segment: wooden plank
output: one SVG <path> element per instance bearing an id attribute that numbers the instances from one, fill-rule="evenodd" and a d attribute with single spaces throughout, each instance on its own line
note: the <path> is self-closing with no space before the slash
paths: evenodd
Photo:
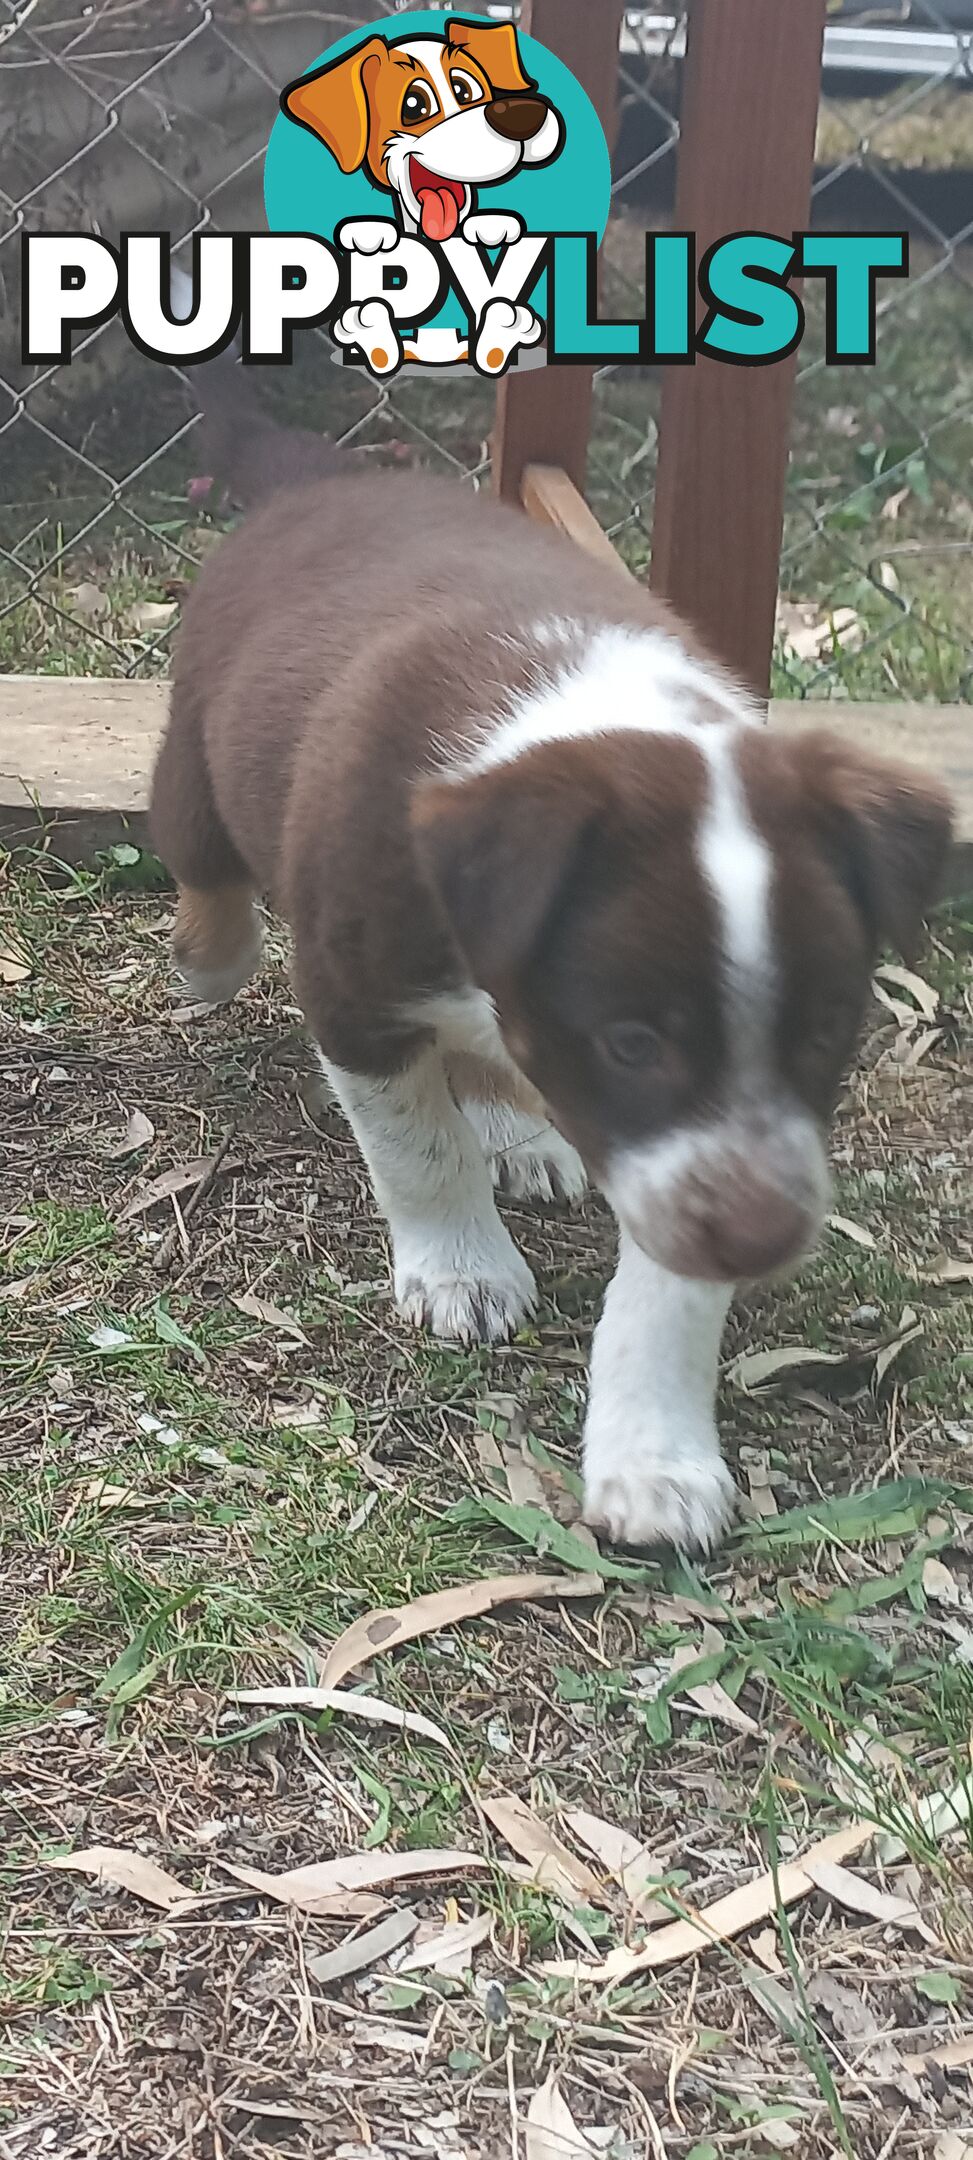
<path id="1" fill-rule="evenodd" d="M 588 365 L 559 367 L 555 383 L 545 368 L 519 375 L 514 371 L 499 384 L 493 452 L 494 486 L 503 499 L 520 504 L 525 467 L 532 462 L 563 467 L 579 490 L 584 491 L 591 420 L 593 371 Z M 619 41 L 626 0 L 524 0 L 520 26 L 558 55 L 586 88 L 602 122 L 610 147 L 614 143 L 617 119 Z"/>
<path id="2" fill-rule="evenodd" d="M 525 469 L 522 486 L 522 504 L 530 516 L 561 531 L 597 560 L 611 563 L 621 576 L 628 578 L 630 573 L 582 496 L 567 473 L 560 467 L 532 464 Z"/>
<path id="3" fill-rule="evenodd" d="M 0 842 L 37 837 L 39 818 L 58 822 L 53 848 L 76 859 L 120 836 L 130 825 L 133 837 L 141 838 L 152 767 L 164 724 L 167 688 L 163 682 L 0 675 Z M 825 727 L 878 754 L 900 759 L 938 777 L 953 795 L 957 810 L 957 848 L 949 879 L 953 891 L 973 889 L 973 720 L 969 705 L 775 701 L 770 708 L 770 725 L 784 733 Z"/>
<path id="4" fill-rule="evenodd" d="M 770 679 L 792 402 L 797 354 L 777 364 L 748 369 L 706 359 L 664 371 L 651 581 L 730 667 L 765 697 Z M 691 0 L 674 229 L 695 233 L 700 254 L 716 240 L 738 231 L 764 231 L 786 236 L 808 225 L 818 110 L 826 0 L 802 0 L 796 5 L 764 0 Z"/>

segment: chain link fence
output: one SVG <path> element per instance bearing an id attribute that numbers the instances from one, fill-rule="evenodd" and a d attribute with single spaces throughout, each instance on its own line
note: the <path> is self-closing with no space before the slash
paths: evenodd
<path id="1" fill-rule="evenodd" d="M 167 230 L 187 262 L 193 232 L 262 227 L 262 163 L 280 88 L 343 32 L 393 11 L 389 0 L 306 7 L 270 0 L 5 0 L 0 15 L 0 670 L 136 675 L 164 673 L 179 596 L 215 529 L 191 504 L 195 418 L 180 377 L 140 357 L 114 322 L 82 337 L 70 367 L 23 370 L 19 362 L 19 249 L 23 229 Z M 859 38 L 853 73 L 826 72 L 813 216 L 832 229 L 909 228 L 914 276 L 883 288 L 877 368 L 826 370 L 818 294 L 808 291 L 809 333 L 801 355 L 783 565 L 776 689 L 783 695 L 966 698 L 973 678 L 973 30 L 956 21 L 967 0 L 924 6 L 925 45 L 910 37 L 907 0 L 868 10 L 866 26 L 885 25 L 874 72 L 863 71 Z M 412 455 L 476 484 L 488 474 L 493 393 L 477 380 L 399 379 L 386 387 L 332 361 L 327 339 L 312 332 L 298 343 L 294 369 L 273 375 L 266 395 L 275 412 L 338 437 L 377 459 Z M 644 229 L 665 226 L 673 202 L 685 25 L 682 13 L 628 12 L 620 58 L 621 117 L 606 275 L 609 310 L 640 309 Z M 650 553 L 660 381 L 657 371 L 620 368 L 599 375 L 591 453 L 591 502 L 627 560 L 643 571 Z M 845 7 L 836 20 L 843 28 L 866 12 Z"/>

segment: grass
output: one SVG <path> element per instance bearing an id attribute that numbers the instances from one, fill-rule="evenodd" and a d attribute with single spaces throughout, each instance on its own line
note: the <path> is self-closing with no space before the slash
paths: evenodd
<path id="1" fill-rule="evenodd" d="M 403 2123 L 469 2160 L 511 2150 L 511 2118 L 555 2067 L 576 2122 L 612 2132 L 610 2154 L 881 2153 L 894 2129 L 907 2160 L 964 2117 L 962 2067 L 903 2095 L 904 2060 L 971 2031 L 973 1834 L 936 1808 L 970 1780 L 973 1455 L 972 1294 L 926 1280 L 943 1254 L 969 1255 L 969 1047 L 973 1006 L 969 909 L 941 916 L 921 968 L 942 999 L 940 1039 L 914 1068 L 900 1061 L 895 1020 L 877 1006 L 838 1129 L 839 1211 L 864 1243 L 835 1230 L 799 1279 L 742 1302 L 727 1352 L 798 1342 L 856 1354 L 832 1391 L 749 1397 L 726 1381 L 723 1421 L 742 1491 L 764 1496 L 711 1566 L 605 1556 L 602 1597 L 508 1608 L 421 1638 L 365 1669 L 364 1688 L 443 1727 L 453 1750 L 344 1716 L 230 1702 L 228 1690 L 314 1681 L 333 1639 L 361 1612 L 574 1553 L 577 1446 L 589 1335 L 610 1262 L 610 1224 L 595 1204 L 572 1218 L 513 1212 L 545 1291 L 538 1324 L 504 1352 L 459 1354 L 405 1335 L 388 1302 L 383 1244 L 347 1132 L 315 1096 L 275 938 L 269 972 L 225 1013 L 174 1021 L 166 981 L 167 896 L 132 851 L 84 874 L 26 854 L 2 864 L 0 949 L 20 952 L 31 972 L 3 991 L 0 1264 L 0 1587 L 5 1835 L 0 2119 L 10 2152 L 108 2153 L 120 2121 L 135 2151 L 177 2154 L 187 2113 L 209 2123 L 200 2152 L 279 2150 L 400 2150 Z M 569 1813 L 580 1807 L 644 1840 L 663 1904 L 678 1914 L 761 1875 L 862 1808 L 883 1830 L 852 1876 L 918 1905 L 927 1939 L 842 1908 L 824 1888 L 770 1922 L 779 1972 L 759 1966 L 761 1930 L 694 1960 L 579 1992 L 545 1970 L 551 1959 L 596 1960 L 643 1930 L 601 1868 L 602 1903 L 565 1904 L 502 1871 L 510 1852 L 481 1809 L 514 1793 L 576 1850 Z M 481 1910 L 493 1926 L 470 1978 L 374 1970 L 335 1986 L 316 1983 L 313 1962 L 350 1924 L 292 1914 L 233 1886 L 226 1864 L 276 1871 L 340 1853 L 432 1848 L 482 1851 L 488 1873 L 397 1893 L 428 1929 Z M 143 1853 L 215 1901 L 173 1916 L 49 1864 L 90 1844 Z M 154 1176 L 228 1142 L 227 1171 L 180 1229 L 172 1205 L 124 1214 Z M 923 1327 L 877 1392 L 866 1352 L 893 1332 L 910 1306 Z M 850 2048 L 819 1996 L 822 1979 L 853 1992 L 867 2039 Z M 522 1447 L 536 1497 L 508 1489 L 495 1450 Z M 299 1328 L 239 1309 L 250 1290 Z"/>

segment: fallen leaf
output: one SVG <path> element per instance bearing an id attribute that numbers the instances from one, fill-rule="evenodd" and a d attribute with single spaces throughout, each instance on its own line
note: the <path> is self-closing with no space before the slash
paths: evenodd
<path id="1" fill-rule="evenodd" d="M 141 1110 L 135 1108 L 130 1114 L 124 1133 L 112 1141 L 106 1152 L 111 1160 L 121 1160 L 150 1144 L 155 1137 L 155 1127 L 151 1119 Z"/>
<path id="2" fill-rule="evenodd" d="M 111 1353 L 132 1347 L 134 1339 L 120 1329 L 107 1324 L 100 1324 L 88 1334 L 87 1340 L 91 1347 L 101 1352 Z"/>
<path id="3" fill-rule="evenodd" d="M 401 1976 L 423 1971 L 434 1971 L 445 1976 L 457 1976 L 471 1969 L 474 1951 L 490 1937 L 492 1924 L 490 1914 L 484 1914 L 464 1923 L 454 1923 L 412 1948 L 396 1966 L 397 1975 Z"/>
<path id="4" fill-rule="evenodd" d="M 865 636 L 864 625 L 856 610 L 850 607 L 837 607 L 822 618 L 816 606 L 802 603 L 784 603 L 779 618 L 785 652 L 803 661 L 822 661 L 841 652 L 853 652 L 861 649 Z"/>
<path id="5" fill-rule="evenodd" d="M 434 1742 L 452 1752 L 452 1743 L 443 1729 L 420 1713 L 404 1710 L 377 1697 L 323 1687 L 284 1686 L 276 1688 L 228 1690 L 228 1700 L 238 1704 L 249 1704 L 261 1707 L 290 1707 L 339 1712 L 373 1722 L 385 1724 Z"/>
<path id="6" fill-rule="evenodd" d="M 897 595 L 901 588 L 899 575 L 893 563 L 884 559 L 879 565 L 879 580 L 883 589 Z"/>
<path id="7" fill-rule="evenodd" d="M 932 2154 L 932 2160 L 973 2160 L 973 2144 L 964 2137 L 952 2131 L 947 2131 L 937 2138 Z"/>
<path id="8" fill-rule="evenodd" d="M 924 1326 L 914 1311 L 907 1307 L 903 1312 L 897 1334 L 877 1351 L 872 1384 L 875 1394 L 879 1393 L 892 1367 L 899 1359 L 905 1350 L 924 1335 Z"/>
<path id="9" fill-rule="evenodd" d="M 785 1977 L 786 1969 L 779 1956 L 777 1932 L 772 1928 L 768 1928 L 755 1937 L 750 1945 L 751 1955 L 757 1960 L 767 1973 L 775 1977 Z"/>
<path id="10" fill-rule="evenodd" d="M 126 1890 L 154 1907 L 167 1911 L 196 1902 L 192 1894 L 153 1861 L 138 1853 L 107 1847 L 95 1847 L 49 1860 L 46 1865 L 92 1876 L 97 1883 Z"/>
<path id="11" fill-rule="evenodd" d="M 973 1283 L 973 1261 L 965 1261 L 953 1259 L 945 1259 L 933 1268 L 923 1273 L 921 1280 L 929 1285 L 962 1285 Z"/>
<path id="12" fill-rule="evenodd" d="M 136 633 L 142 635 L 150 635 L 162 630 L 173 621 L 178 612 L 178 605 L 175 601 L 163 602 L 146 601 L 134 604 L 127 612 L 130 624 Z"/>
<path id="13" fill-rule="evenodd" d="M 598 2150 L 579 2129 L 561 2092 L 556 2076 L 552 2070 L 542 2087 L 533 2093 L 527 2109 L 525 2137 L 525 2160 L 588 2160 Z"/>
<path id="14" fill-rule="evenodd" d="M 394 2053 L 416 2057 L 424 2052 L 427 2042 L 427 2034 L 419 2029 L 395 2025 L 380 2019 L 361 2018 L 351 2029 L 351 2037 L 354 2044 L 381 2053 Z"/>
<path id="15" fill-rule="evenodd" d="M 658 1932 L 638 1952 L 619 1947 L 600 1965 L 586 1966 L 577 1961 L 548 1961 L 544 1968 L 554 1975 L 587 1984 L 613 1982 L 641 1970 L 651 1969 L 699 1955 L 716 1944 L 731 1940 L 776 1913 L 779 1904 L 787 1907 L 808 1895 L 815 1887 L 807 1866 L 842 1861 L 863 1848 L 876 1835 L 873 1824 L 853 1822 L 810 1848 L 804 1858 L 781 1865 L 776 1880 L 770 1870 L 703 1909 L 696 1918 L 675 1921 Z"/>
<path id="16" fill-rule="evenodd" d="M 148 1503 L 145 1498 L 135 1493 L 131 1487 L 107 1483 L 101 1476 L 90 1479 L 84 1488 L 84 1497 L 102 1509 L 125 1508 L 143 1510 Z"/>
<path id="17" fill-rule="evenodd" d="M 29 978 L 32 971 L 31 963 L 17 950 L 10 946 L 0 947 L 0 983 L 13 986 Z"/>
<path id="18" fill-rule="evenodd" d="M 563 1842 L 525 1803 L 514 1795 L 482 1800 L 483 1812 L 514 1852 L 527 1863 L 537 1884 L 561 1898 L 567 1904 L 601 1905 L 605 1903 L 604 1888 L 588 1866 L 574 1856 Z"/>
<path id="19" fill-rule="evenodd" d="M 887 497 L 881 508 L 880 515 L 882 519 L 891 522 L 897 522 L 903 506 L 911 494 L 910 486 L 904 486 Z"/>
<path id="20" fill-rule="evenodd" d="M 515 1505 L 530 1505 L 539 1507 L 547 1513 L 551 1512 L 546 1494 L 540 1478 L 522 1449 L 509 1446 L 503 1446 L 501 1460 L 510 1499 Z"/>
<path id="21" fill-rule="evenodd" d="M 940 999 L 937 991 L 912 971 L 894 963 L 884 963 L 874 971 L 879 982 L 904 990 L 918 1008 L 921 1015 L 931 1023 L 937 1018 L 940 1008 Z"/>
<path id="22" fill-rule="evenodd" d="M 565 1821 L 575 1837 L 601 1862 L 610 1876 L 620 1885 L 632 1905 L 644 1920 L 651 1922 L 671 1918 L 671 1907 L 652 1896 L 653 1868 L 648 1850 L 630 1833 L 584 1810 L 570 1810 L 565 1813 Z"/>
<path id="23" fill-rule="evenodd" d="M 748 1734 L 759 1736 L 761 1729 L 753 1719 L 737 1705 L 721 1685 L 715 1681 L 685 1688 L 685 1695 L 704 1716 L 730 1725 Z M 688 1646 L 674 1652 L 671 1669 L 674 1674 L 698 1664 L 701 1652 Z"/>
<path id="24" fill-rule="evenodd" d="M 963 2068 L 973 2063 L 973 2035 L 943 2044 L 923 2053 L 909 2054 L 904 2057 L 905 2066 L 912 2074 L 918 2077 L 928 2073 L 933 2067 L 945 2070 Z"/>
<path id="25" fill-rule="evenodd" d="M 108 596 L 90 581 L 83 581 L 75 587 L 67 589 L 66 597 L 73 603 L 74 614 L 84 620 L 96 622 L 105 619 L 111 612 L 111 602 Z"/>
<path id="26" fill-rule="evenodd" d="M 746 1473 L 751 1503 L 757 1516 L 761 1518 L 772 1518 L 780 1514 L 770 1475 L 769 1457 L 766 1451 L 760 1451 L 746 1465 Z"/>
<path id="27" fill-rule="evenodd" d="M 815 1887 L 836 1903 L 851 1911 L 885 1924 L 919 1933 L 927 1942 L 934 1943 L 938 1940 L 928 1927 L 912 1901 L 884 1893 L 852 1871 L 838 1864 L 810 1857 L 803 1863 L 805 1872 Z"/>
<path id="28" fill-rule="evenodd" d="M 874 2013 L 858 1989 L 839 1983 L 829 1973 L 823 1972 L 812 1976 L 807 1988 L 808 1997 L 814 2008 L 825 2012 L 838 2035 L 856 2047 L 868 2044 L 881 2037 L 881 2028 Z"/>
<path id="29" fill-rule="evenodd" d="M 964 1601 L 958 1584 L 950 1569 L 938 1558 L 931 1556 L 924 1563 L 922 1573 L 922 1586 L 925 1593 L 934 1602 L 958 1609 Z"/>
<path id="30" fill-rule="evenodd" d="M 397 1949 L 415 1933 L 419 1916 L 410 1910 L 397 1910 L 363 1933 L 345 1940 L 334 1949 L 309 1958 L 307 1964 L 308 1973 L 322 1985 L 328 1985 L 371 1967 Z"/>
<path id="31" fill-rule="evenodd" d="M 726 1369 L 726 1379 L 746 1393 L 754 1393 L 798 1382 L 802 1384 L 836 1371 L 850 1372 L 867 1360 L 868 1353 L 864 1351 L 851 1353 L 822 1351 L 801 1346 L 791 1348 L 742 1354 L 730 1361 Z"/>
<path id="32" fill-rule="evenodd" d="M 138 1216 L 170 1198 L 194 1188 L 213 1172 L 217 1162 L 215 1154 L 182 1162 L 154 1179 L 132 1198 L 122 1211 L 119 1220 L 123 1222 Z M 228 1157 L 219 1165 L 219 1174 L 224 1175 L 240 1169 L 242 1165 L 239 1159 Z"/>
<path id="33" fill-rule="evenodd" d="M 231 1302 L 242 1314 L 289 1336 L 295 1341 L 310 1348 L 309 1339 L 296 1318 L 275 1304 L 251 1292 L 247 1292 L 233 1297 Z"/>
<path id="34" fill-rule="evenodd" d="M 870 1231 L 860 1224 L 836 1214 L 832 1214 L 827 1217 L 828 1227 L 851 1242 L 866 1250 L 876 1250 L 876 1240 Z"/>
<path id="35" fill-rule="evenodd" d="M 219 1864 L 236 1880 L 282 1904 L 310 1915 L 333 1914 L 340 1909 L 342 1893 L 354 1894 L 412 1880 L 488 1871 L 488 1862 L 481 1856 L 460 1850 L 432 1849 L 403 1853 L 361 1852 L 273 1875 L 224 1862 Z"/>
<path id="36" fill-rule="evenodd" d="M 562 1598 L 586 1598 L 600 1595 L 604 1586 L 600 1575 L 557 1576 L 534 1574 L 517 1574 L 463 1583 L 395 1608 L 379 1608 L 361 1616 L 335 1641 L 324 1662 L 320 1680 L 325 1687 L 335 1687 L 350 1672 L 409 1641 L 464 1620 L 482 1615 L 503 1604 Z"/>

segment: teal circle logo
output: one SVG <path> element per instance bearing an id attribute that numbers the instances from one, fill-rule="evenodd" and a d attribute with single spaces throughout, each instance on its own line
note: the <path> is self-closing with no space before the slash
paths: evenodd
<path id="1" fill-rule="evenodd" d="M 471 317 L 438 255 L 456 255 L 450 244 L 467 239 L 479 244 L 503 292 L 504 255 L 513 242 L 571 233 L 603 238 L 610 210 L 611 166 L 605 135 L 590 98 L 566 65 L 537 40 L 488 17 L 412 8 L 355 30 L 329 46 L 283 94 L 265 160 L 264 197 L 270 231 L 312 233 L 345 250 L 389 254 L 383 282 L 380 269 L 371 283 L 360 259 L 357 291 L 370 296 L 332 326 L 336 339 L 379 374 L 403 363 L 475 359 L 482 372 L 505 372 L 505 337 L 523 353 L 540 342 L 547 294 L 546 267 L 518 297 L 517 322 L 509 320 L 513 300 L 490 302 L 501 336 L 468 348 Z M 394 312 L 395 239 L 423 243 L 432 260 L 415 334 L 397 353 L 389 352 L 381 308 Z M 383 220 L 384 233 L 363 230 Z M 384 281 L 385 301 L 373 296 Z"/>

